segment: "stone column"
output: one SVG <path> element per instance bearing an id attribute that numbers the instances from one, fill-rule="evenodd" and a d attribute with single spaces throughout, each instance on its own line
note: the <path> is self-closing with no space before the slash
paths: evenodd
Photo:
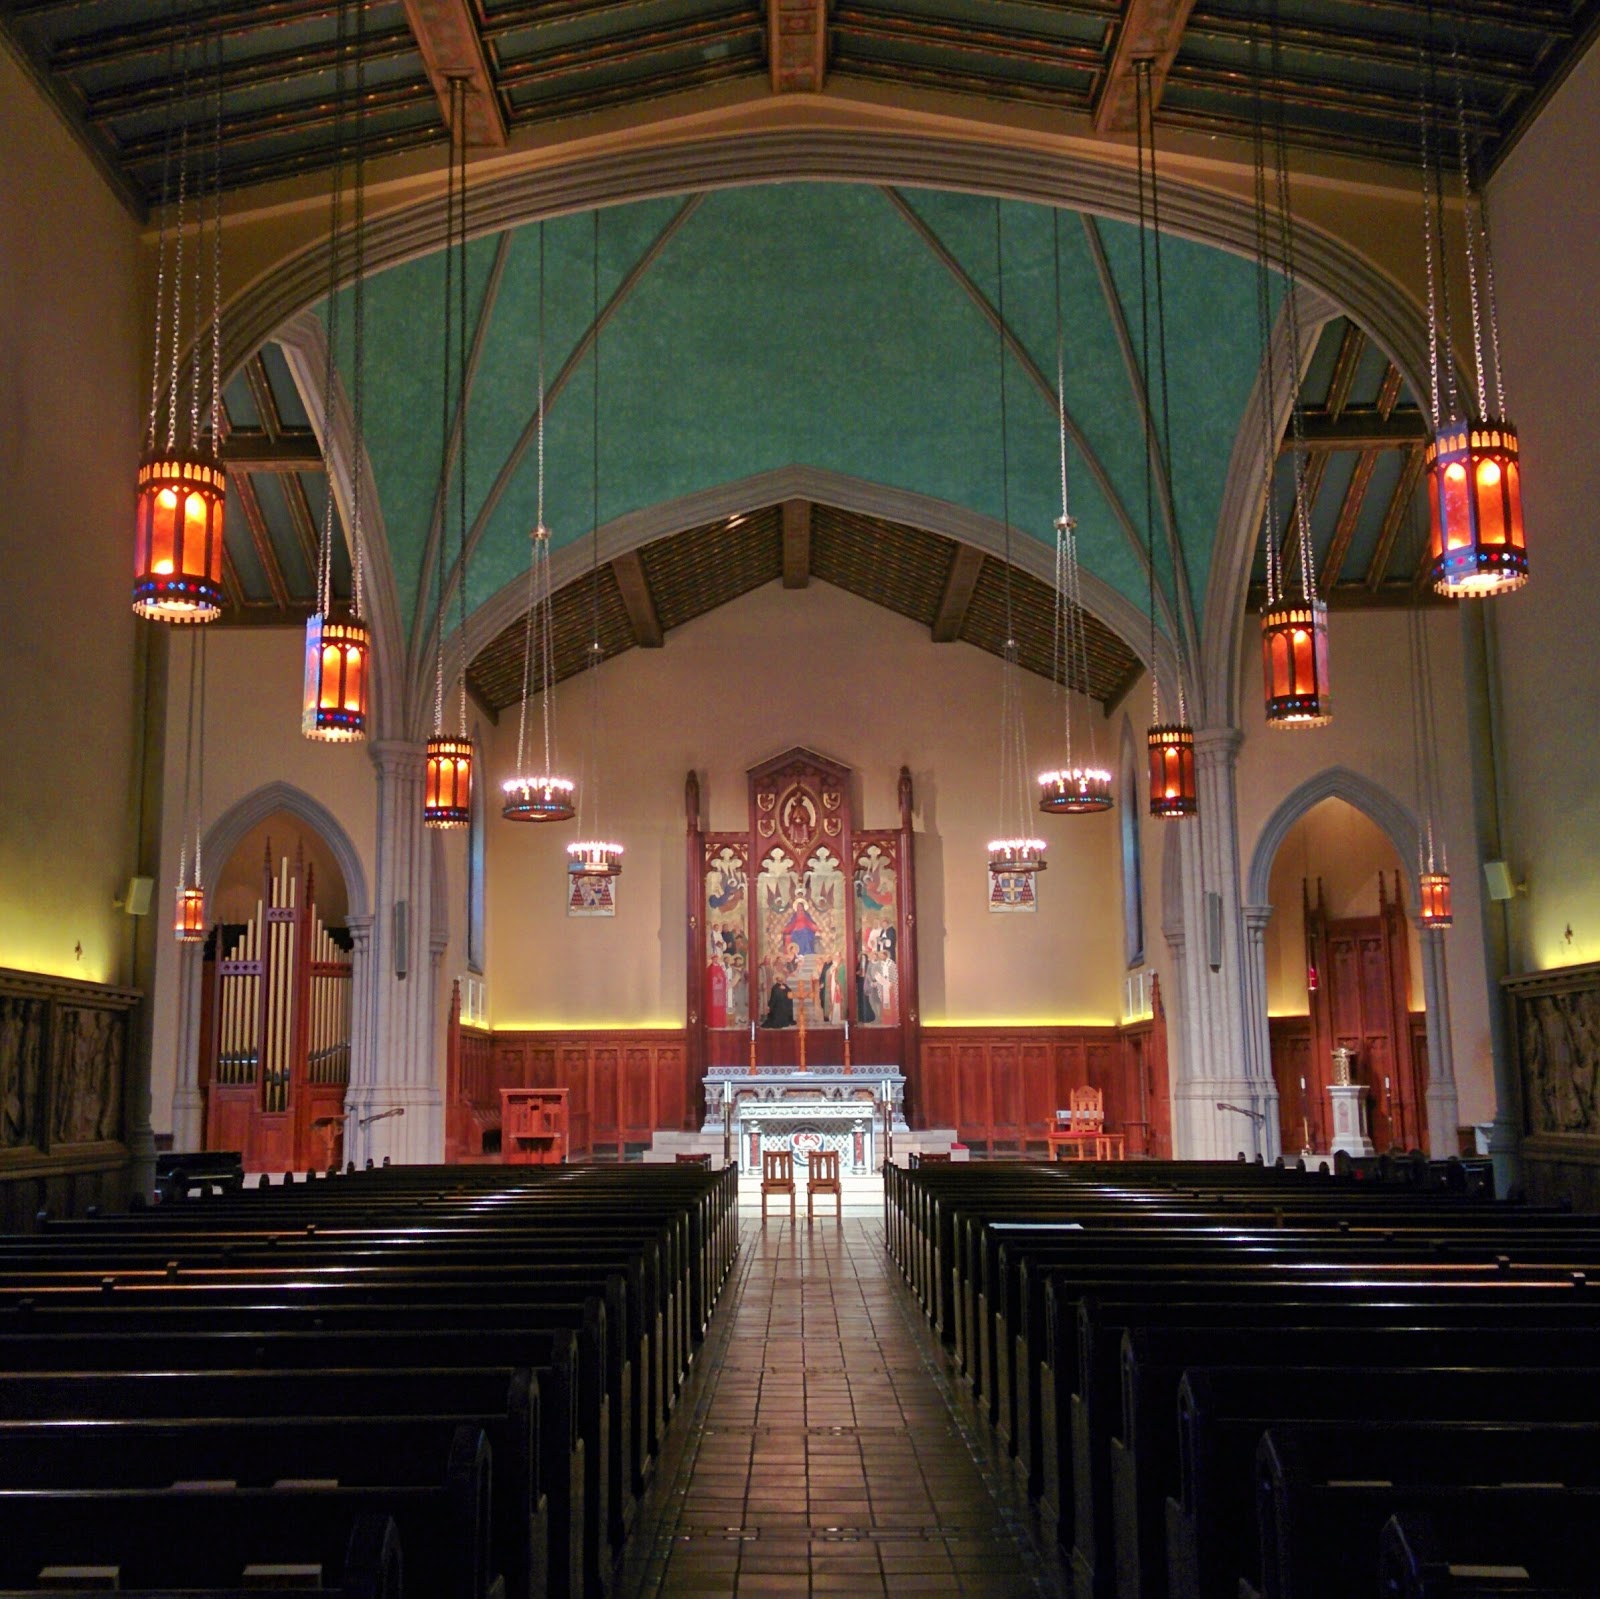
<path id="1" fill-rule="evenodd" d="M 1272 1161 L 1279 1152 L 1277 1094 L 1266 1046 L 1264 1001 L 1258 1019 L 1251 1010 L 1264 997 L 1264 963 L 1254 980 L 1247 970 L 1243 916 L 1240 903 L 1236 768 L 1242 733 L 1227 727 L 1200 729 L 1196 736 L 1198 818 L 1184 824 L 1180 844 L 1181 894 L 1184 935 L 1180 945 L 1169 934 L 1184 998 L 1178 1077 L 1174 1092 L 1179 1158 L 1232 1158 L 1240 1151 Z"/>
<path id="2" fill-rule="evenodd" d="M 1421 946 L 1429 1074 L 1425 1097 L 1428 1132 L 1428 1155 L 1434 1159 L 1444 1159 L 1457 1154 L 1456 1134 L 1459 1112 L 1453 1061 L 1448 982 L 1443 929 L 1424 926 L 1418 918 L 1412 918 Z"/>
<path id="3" fill-rule="evenodd" d="M 351 965 L 351 1008 L 350 1065 L 345 1104 L 345 1159 L 351 1159 L 350 1142 L 355 1123 L 354 1106 L 371 1104 L 377 1072 L 373 1048 L 374 1026 L 374 983 L 372 960 L 373 914 L 346 917 L 346 926 L 352 938 Z"/>
<path id="4" fill-rule="evenodd" d="M 204 1100 L 199 1088 L 200 1030 L 204 973 L 204 943 L 185 943 L 178 948 L 178 964 L 175 1086 L 172 1105 L 174 1151 L 200 1151 L 204 1138 Z"/>
<path id="5" fill-rule="evenodd" d="M 366 1004 L 352 1007 L 361 1019 L 358 1041 L 353 1020 L 351 1080 L 346 1100 L 346 1158 L 360 1167 L 367 1161 L 405 1163 L 437 1162 L 443 1159 L 441 1065 L 435 1048 L 436 964 L 430 945 L 432 878 L 428 836 L 422 822 L 425 753 L 421 743 L 381 739 L 370 748 L 377 775 L 377 840 L 373 915 L 365 944 Z"/>

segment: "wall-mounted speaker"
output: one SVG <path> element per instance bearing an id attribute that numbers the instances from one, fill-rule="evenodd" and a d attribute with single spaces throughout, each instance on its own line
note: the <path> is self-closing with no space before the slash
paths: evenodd
<path id="1" fill-rule="evenodd" d="M 401 900 L 395 903 L 393 910 L 394 970 L 396 979 L 405 979 L 408 974 L 409 951 L 408 928 L 408 901 Z"/>
<path id="2" fill-rule="evenodd" d="M 1222 959 L 1222 902 L 1220 892 L 1207 889 L 1205 896 L 1207 960 L 1210 970 L 1215 972 L 1220 970 Z"/>
<path id="3" fill-rule="evenodd" d="M 1503 860 L 1491 860 L 1484 863 L 1483 868 L 1489 898 L 1494 901 L 1508 901 L 1514 898 L 1518 887 L 1514 881 L 1510 866 Z"/>
<path id="4" fill-rule="evenodd" d="M 143 917 L 149 913 L 153 893 L 154 879 L 147 876 L 132 876 L 128 881 L 121 904 L 126 914 L 137 917 Z"/>

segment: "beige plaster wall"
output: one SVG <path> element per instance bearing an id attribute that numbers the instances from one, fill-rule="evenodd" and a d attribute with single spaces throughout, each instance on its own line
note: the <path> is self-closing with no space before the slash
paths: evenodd
<path id="1" fill-rule="evenodd" d="M 375 879 L 375 774 L 365 745 L 334 745 L 308 740 L 299 732 L 304 633 L 292 628 L 213 629 L 207 638 L 207 693 L 204 759 L 204 827 L 208 831 L 235 806 L 268 783 L 283 782 L 320 803 L 338 820 L 364 865 L 369 902 Z M 162 865 L 155 909 L 167 918 L 177 877 L 184 824 L 183 788 L 188 675 L 193 639 L 186 636 L 175 643 L 169 682 Z M 170 1130 L 178 1048 L 178 945 L 166 933 L 159 939 L 152 1059 L 152 1125 L 159 1131 Z M 205 878 L 214 895 L 231 884 L 226 860 L 205 861 Z M 221 913 L 231 919 L 237 910 L 238 895 L 227 891 Z M 272 828 L 276 854 L 280 829 Z"/>
<path id="2" fill-rule="evenodd" d="M 1317 730 L 1273 731 L 1266 727 L 1261 693 L 1259 644 L 1253 627 L 1247 626 L 1240 643 L 1244 737 L 1238 768 L 1240 862 L 1246 885 L 1253 855 L 1268 823 L 1283 801 L 1306 780 L 1333 767 L 1343 767 L 1376 783 L 1413 812 L 1418 804 L 1411 733 L 1409 660 L 1405 614 L 1398 611 L 1337 612 L 1331 619 L 1334 718 L 1330 726 Z M 1488 995 L 1481 941 L 1475 934 L 1482 890 L 1473 832 L 1466 724 L 1461 702 L 1462 662 L 1459 616 L 1443 607 L 1428 611 L 1426 621 L 1433 672 L 1443 800 L 1439 831 L 1452 873 L 1455 928 L 1444 934 L 1450 1003 L 1452 1042 L 1462 1124 L 1492 1120 L 1495 1102 L 1488 1030 Z M 1268 935 L 1290 950 L 1299 947 L 1293 929 L 1276 932 L 1269 922 Z M 1293 918 L 1298 922 L 1298 861 L 1291 855 Z M 1414 1002 L 1421 1004 L 1420 973 Z"/>
<path id="3" fill-rule="evenodd" d="M 1600 50 L 1592 47 L 1504 163 L 1490 188 L 1510 415 L 1520 429 L 1531 575 L 1526 589 L 1489 605 L 1502 700 L 1499 759 L 1506 805 L 1503 849 L 1529 893 L 1508 906 L 1511 969 L 1534 970 L 1600 959 L 1600 696 L 1594 691 L 1600 657 L 1593 590 L 1600 569 L 1595 536 L 1596 505 L 1600 505 L 1600 458 L 1593 441 L 1593 396 L 1600 377 L 1600 324 L 1596 304 L 1600 247 Z"/>
<path id="4" fill-rule="evenodd" d="M 138 230 L 11 56 L 0 48 L 0 394 L 5 398 L 0 444 L 0 723 L 6 755 L 0 763 L 0 965 L 107 982 L 131 977 L 133 923 L 111 903 L 137 868 L 137 623 L 130 611 L 134 480 L 142 440 Z"/>
<path id="5" fill-rule="evenodd" d="M 927 1023 L 985 1020 L 1109 1022 L 1121 1018 L 1122 951 L 1118 846 L 1114 814 L 1066 820 L 1029 814 L 1052 846 L 1037 915 L 991 915 L 986 908 L 986 844 L 997 824 L 999 663 L 969 646 L 931 644 L 927 629 L 817 581 L 800 591 L 773 584 L 672 632 L 663 651 L 631 651 L 603 668 L 606 739 L 600 830 L 627 845 L 615 920 L 568 920 L 563 913 L 564 847 L 575 831 L 489 823 L 488 1002 L 495 1027 L 681 1024 L 684 1016 L 685 774 L 700 772 L 703 821 L 714 831 L 747 826 L 746 769 L 799 743 L 852 767 L 858 776 L 857 819 L 865 828 L 897 826 L 897 772 L 906 764 L 915 784 L 922 1019 Z M 1048 734 L 1058 723 L 1048 684 L 1023 674 L 1032 769 L 1055 751 Z M 575 766 L 589 736 L 584 685 L 570 682 L 558 691 L 561 746 Z M 517 728 L 513 710 L 493 733 L 492 793 L 514 763 Z"/>

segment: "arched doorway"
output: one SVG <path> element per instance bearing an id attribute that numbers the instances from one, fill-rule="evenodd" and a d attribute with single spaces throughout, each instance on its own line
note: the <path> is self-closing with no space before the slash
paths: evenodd
<path id="1" fill-rule="evenodd" d="M 1428 1056 L 1421 949 L 1408 924 L 1406 871 L 1392 841 L 1375 821 L 1343 797 L 1324 797 L 1289 824 L 1272 860 L 1267 893 L 1274 912 L 1264 934 L 1265 988 L 1273 1075 L 1278 1087 L 1283 1151 L 1327 1154 L 1332 1136 L 1329 1094 L 1335 1046 L 1352 1050 L 1352 1078 L 1365 1087 L 1368 1125 L 1375 1148 L 1427 1148 Z"/>

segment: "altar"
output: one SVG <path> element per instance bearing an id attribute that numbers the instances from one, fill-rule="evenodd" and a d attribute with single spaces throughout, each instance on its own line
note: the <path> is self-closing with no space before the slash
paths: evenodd
<path id="1" fill-rule="evenodd" d="M 723 1133 L 742 1173 L 760 1173 L 765 1150 L 790 1150 L 802 1170 L 814 1150 L 838 1150 L 843 1172 L 862 1176 L 876 1171 L 891 1151 L 893 1133 L 909 1131 L 904 1115 L 905 1076 L 894 1066 L 879 1065 L 847 1071 L 836 1065 L 801 1071 L 794 1067 L 760 1067 L 753 1076 L 747 1067 L 711 1067 L 704 1080 L 705 1116 L 702 1133 Z"/>

